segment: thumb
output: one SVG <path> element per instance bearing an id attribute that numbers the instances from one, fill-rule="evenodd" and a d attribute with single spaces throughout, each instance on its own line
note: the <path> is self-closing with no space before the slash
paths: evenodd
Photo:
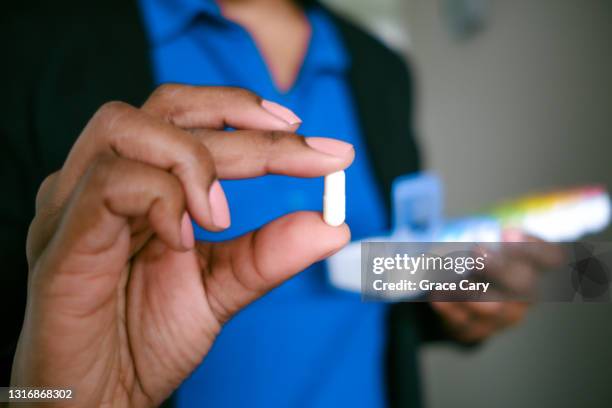
<path id="1" fill-rule="evenodd" d="M 331 227 L 325 224 L 320 213 L 314 212 L 296 212 L 278 219 L 253 232 L 231 241 L 219 244 L 205 244 L 212 245 L 210 272 L 205 277 L 206 293 L 212 310 L 219 322 L 223 323 L 245 306 L 312 264 L 333 254 L 347 244 L 350 240 L 350 230 L 346 224 L 336 227 Z"/>

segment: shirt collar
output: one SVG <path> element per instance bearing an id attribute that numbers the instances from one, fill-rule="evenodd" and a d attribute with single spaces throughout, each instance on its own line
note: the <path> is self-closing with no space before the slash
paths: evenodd
<path id="1" fill-rule="evenodd" d="M 215 0 L 140 0 L 141 9 L 146 21 L 151 22 L 147 25 L 149 32 L 149 37 L 154 45 L 159 45 L 171 39 L 180 34 L 186 29 L 199 17 L 205 16 L 216 22 L 223 23 L 227 21 L 222 14 L 220 7 Z M 333 23 L 331 16 L 322 7 L 315 3 L 307 9 L 307 14 L 313 30 L 305 63 L 315 70 L 345 71 L 349 64 L 349 58 L 339 33 Z"/>
<path id="2" fill-rule="evenodd" d="M 327 11 L 317 5 L 310 8 L 307 12 L 312 29 L 312 34 L 306 63 L 308 63 L 317 71 L 344 71 L 349 67 L 350 59 L 341 36 L 336 27 L 332 18 Z"/>
<path id="3" fill-rule="evenodd" d="M 140 0 L 142 13 L 145 14 L 145 20 L 152 22 L 149 35 L 153 43 L 157 45 L 166 41 L 181 33 L 184 30 L 199 16 L 207 16 L 220 21 L 224 19 L 216 0 Z"/>

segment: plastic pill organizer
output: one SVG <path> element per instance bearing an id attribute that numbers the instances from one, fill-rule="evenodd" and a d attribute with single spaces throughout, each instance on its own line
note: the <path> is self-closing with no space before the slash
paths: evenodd
<path id="1" fill-rule="evenodd" d="M 393 229 L 388 235 L 368 238 L 360 241 L 354 241 L 337 253 L 326 260 L 329 278 L 332 285 L 340 289 L 356 292 L 361 292 L 361 242 L 420 242 L 424 243 L 447 242 L 500 242 L 503 229 L 515 228 L 550 242 L 566 242 L 578 240 L 586 235 L 602 231 L 609 225 L 611 209 L 610 197 L 606 189 L 600 186 L 588 186 L 526 196 L 519 199 L 506 202 L 478 215 L 454 219 L 443 219 L 443 188 L 440 178 L 432 173 L 419 173 L 401 177 L 394 182 L 392 190 L 393 215 L 392 222 Z"/>

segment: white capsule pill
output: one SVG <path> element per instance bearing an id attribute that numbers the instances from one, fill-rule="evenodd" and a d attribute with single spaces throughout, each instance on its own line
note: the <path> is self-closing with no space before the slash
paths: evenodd
<path id="1" fill-rule="evenodd" d="M 323 216 L 324 220 L 328 225 L 336 227 L 342 225 L 345 220 L 345 171 L 338 171 L 325 176 L 324 183 L 323 210 Z"/>

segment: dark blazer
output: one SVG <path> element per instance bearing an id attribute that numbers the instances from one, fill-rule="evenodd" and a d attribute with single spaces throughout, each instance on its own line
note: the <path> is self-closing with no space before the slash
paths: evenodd
<path id="1" fill-rule="evenodd" d="M 59 169 L 82 128 L 100 105 L 111 100 L 120 100 L 139 106 L 154 89 L 149 49 L 136 1 L 124 0 L 59 0 L 51 2 L 34 0 L 20 5 L 5 5 L 0 24 L 1 59 L 0 76 L 3 84 L 0 99 L 0 179 L 4 194 L 0 202 L 0 261 L 3 269 L 0 275 L 0 300 L 4 318 L 1 342 L 0 385 L 7 385 L 12 356 L 21 324 L 25 302 L 27 267 L 24 251 L 27 230 L 34 213 L 35 194 L 39 185 L 46 175 Z M 331 12 L 353 62 L 348 77 L 356 104 L 361 127 L 381 189 L 388 200 L 392 181 L 397 176 L 416 171 L 420 166 L 413 132 L 413 79 L 402 58 L 357 27 Z M 388 360 L 390 401 L 396 406 L 411 407 L 420 405 L 419 386 L 416 353 L 419 343 L 433 332 L 431 312 L 427 305 L 396 305 L 390 314 Z"/>

